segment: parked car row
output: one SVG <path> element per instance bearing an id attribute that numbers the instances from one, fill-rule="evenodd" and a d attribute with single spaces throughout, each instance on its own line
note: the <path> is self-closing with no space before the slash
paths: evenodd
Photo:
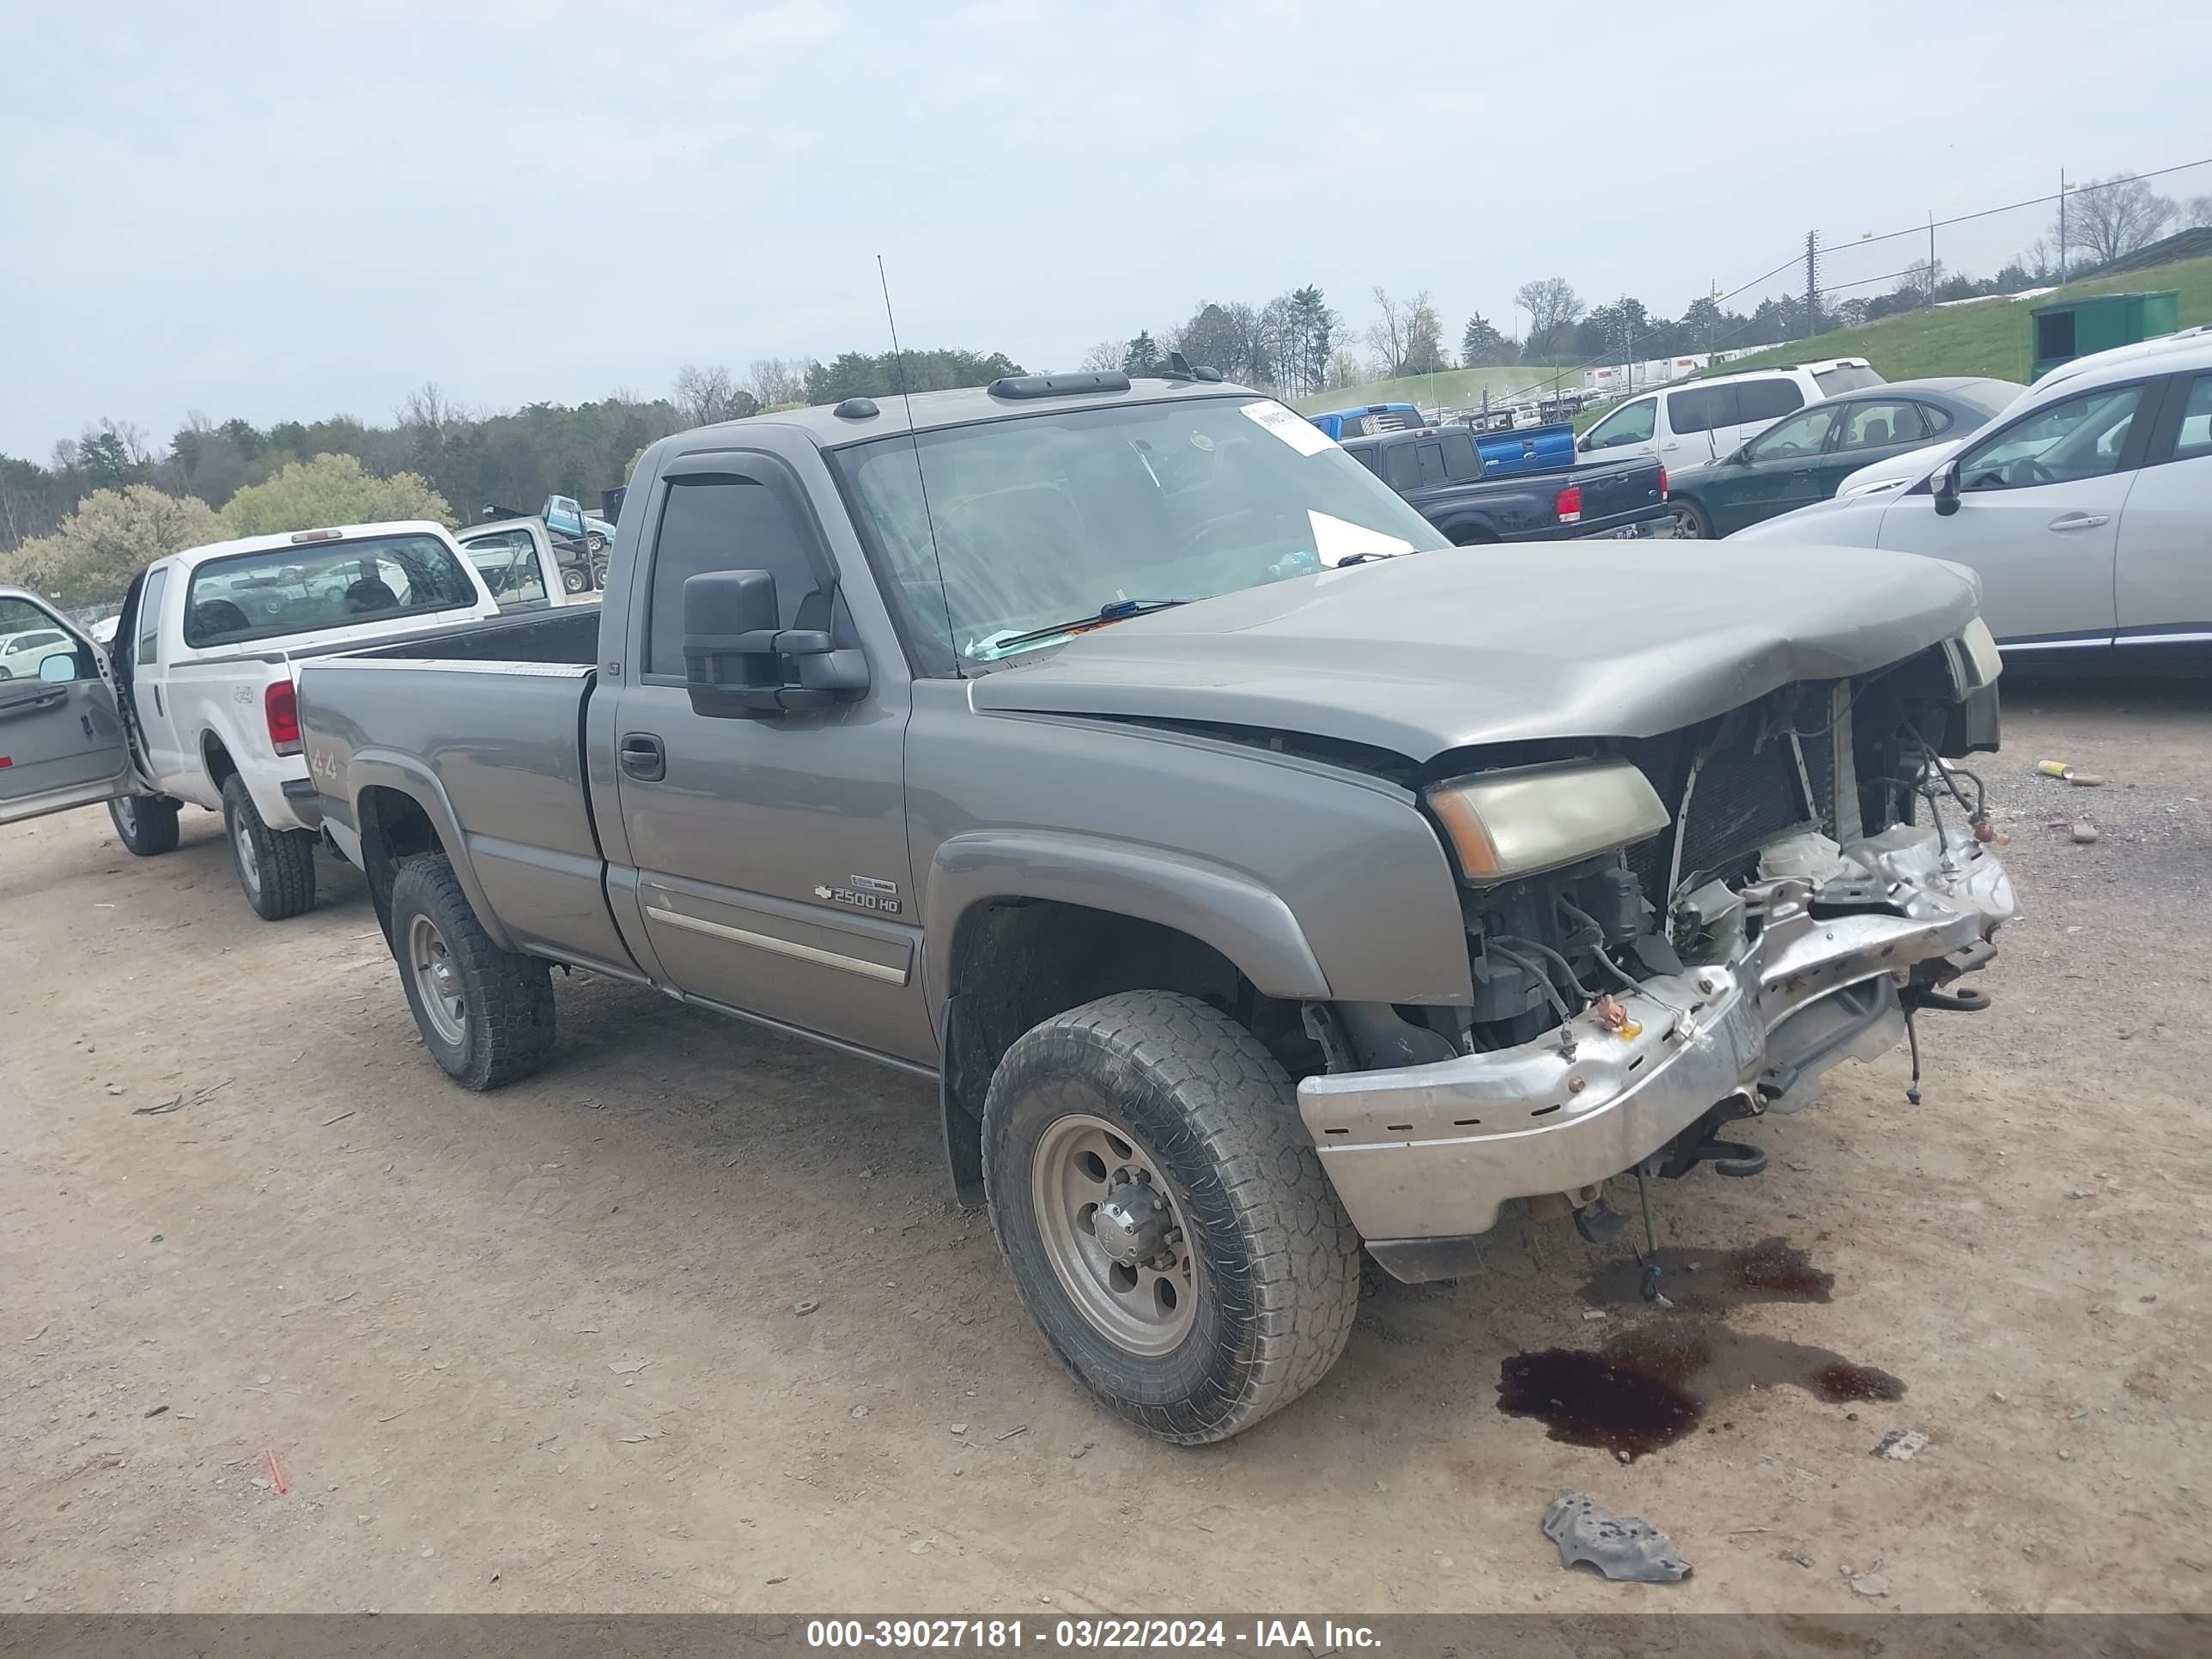
<path id="1" fill-rule="evenodd" d="M 1589 489 L 1599 473 L 1663 475 L 1656 457 L 1545 471 L 1553 457 L 1502 453 L 1486 481 L 1474 433 L 1385 432 L 1368 463 L 1270 398 L 1192 372 L 1008 377 L 987 387 L 758 416 L 662 439 L 639 459 L 599 605 L 500 610 L 478 550 L 426 524 L 353 526 L 228 544 L 159 560 L 131 586 L 111 655 L 27 593 L 0 592 L 0 629 L 68 635 L 30 683 L 0 686 L 0 817 L 107 800 L 132 851 L 173 847 L 181 801 L 223 809 L 242 887 L 266 917 L 312 898 L 315 835 L 361 869 L 428 1055 L 465 1088 L 494 1088 L 545 1065 L 556 1042 L 552 969 L 592 970 L 934 1079 L 954 1191 L 988 1209 L 1015 1290 L 1069 1373 L 1111 1413 L 1177 1443 L 1225 1439 L 1311 1389 L 1342 1352 L 1358 1307 L 1362 1253 L 1408 1282 L 1467 1275 L 1507 1206 L 1612 1236 L 1607 1182 L 1763 1166 L 1728 1125 L 1812 1104 L 1827 1066 L 1895 1048 L 1911 1014 L 1987 1006 L 1950 985 L 1988 963 L 2014 902 L 2002 864 L 1960 809 L 1921 804 L 1943 760 L 1996 746 L 1998 659 L 1968 577 L 1936 560 L 1819 545 L 1590 542 L 1465 550 L 1386 482 L 1398 453 L 1438 445 L 1443 485 Z"/>
<path id="2" fill-rule="evenodd" d="M 1834 497 L 1738 532 L 1730 541 L 1784 550 L 1808 543 L 1906 550 L 1960 563 L 1980 576 L 1984 615 L 2007 655 L 2050 668 L 2197 672 L 2212 663 L 2212 330 L 2198 329 L 2074 360 L 2053 370 L 1972 433 L 1843 479 Z"/>

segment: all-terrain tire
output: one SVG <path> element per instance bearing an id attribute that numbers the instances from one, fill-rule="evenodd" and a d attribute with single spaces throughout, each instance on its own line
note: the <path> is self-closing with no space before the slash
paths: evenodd
<path id="1" fill-rule="evenodd" d="M 1016 1041 L 995 1070 L 984 1104 L 983 1170 L 991 1223 L 1024 1302 L 1067 1370 L 1103 1405 L 1157 1437 L 1187 1445 L 1227 1439 L 1290 1402 L 1319 1382 L 1342 1353 L 1357 1310 L 1361 1246 L 1302 1127 L 1290 1078 L 1255 1036 L 1206 1004 L 1179 994 L 1145 990 L 1108 996 L 1045 1021 Z M 1043 1240 L 1034 1176 L 1037 1150 L 1055 1121 L 1079 1114 L 1117 1126 L 1160 1172 L 1194 1245 L 1199 1290 L 1188 1330 L 1170 1352 L 1141 1354 L 1107 1335 L 1067 1293 Z"/>
<path id="2" fill-rule="evenodd" d="M 431 854 L 406 861 L 396 873 L 392 891 L 389 935 L 407 998 L 425 1045 L 444 1070 L 465 1087 L 480 1092 L 525 1078 L 544 1065 L 556 1036 L 556 1006 L 549 964 L 544 960 L 501 949 L 491 939 L 471 906 L 447 857 Z M 427 999 L 432 994 L 413 958 L 419 923 L 428 924 L 447 957 L 463 1006 L 459 1017 L 434 1014 Z"/>
<path id="3" fill-rule="evenodd" d="M 112 826 L 123 845 L 136 856 L 152 857 L 174 851 L 179 843 L 179 802 L 163 797 L 125 796 L 107 803 Z"/>
<path id="4" fill-rule="evenodd" d="M 272 831 L 263 820 L 241 776 L 234 773 L 224 781 L 222 792 L 224 821 L 234 868 L 241 888 L 258 915 L 266 921 L 283 920 L 313 908 L 316 889 L 315 836 L 306 830 Z"/>

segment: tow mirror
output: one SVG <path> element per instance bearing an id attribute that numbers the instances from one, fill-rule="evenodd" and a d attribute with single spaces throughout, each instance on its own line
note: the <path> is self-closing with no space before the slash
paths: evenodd
<path id="1" fill-rule="evenodd" d="M 687 687 L 694 712 L 706 717 L 757 719 L 818 709 L 866 691 L 870 682 L 865 655 L 857 647 L 838 645 L 835 640 L 835 589 L 817 591 L 801 609 L 803 613 L 820 600 L 822 629 L 781 629 L 775 577 L 765 570 L 708 572 L 686 579 L 683 591 L 684 653 Z"/>
<path id="2" fill-rule="evenodd" d="M 39 678 L 43 682 L 50 684 L 72 683 L 79 678 L 76 653 L 72 652 L 52 653 L 42 659 L 39 670 Z"/>
<path id="3" fill-rule="evenodd" d="M 1941 468 L 1930 479 L 1930 487 L 1935 513 L 1942 516 L 1948 516 L 1959 512 L 1960 505 L 1959 463 L 1954 459 Z"/>

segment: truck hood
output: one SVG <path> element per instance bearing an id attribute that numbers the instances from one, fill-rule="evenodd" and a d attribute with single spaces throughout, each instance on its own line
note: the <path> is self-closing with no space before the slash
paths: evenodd
<path id="1" fill-rule="evenodd" d="M 1243 590 L 1100 628 L 1046 655 L 993 671 L 969 684 L 975 710 L 1194 722 L 1302 733 L 1377 747 L 1425 763 L 1451 749 L 1530 739 L 1653 736 L 1734 708 L 1790 681 L 1849 676 L 1888 665 L 1961 631 L 1978 611 L 1978 587 L 1971 572 L 1919 556 L 1810 545 L 1595 542 L 1563 544 L 1538 553 L 1453 550 L 1402 556 Z"/>

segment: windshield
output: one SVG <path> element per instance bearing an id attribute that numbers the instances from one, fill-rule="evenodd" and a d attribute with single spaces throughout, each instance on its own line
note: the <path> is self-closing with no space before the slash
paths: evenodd
<path id="1" fill-rule="evenodd" d="M 1427 521 L 1307 422 L 1273 400 L 1219 398 L 1053 411 L 861 445 L 831 453 L 878 560 L 879 579 L 930 673 L 998 660 L 1008 636 L 1090 617 L 1117 601 L 1193 600 L 1311 573 L 1353 559 L 1445 546 Z M 1056 644 L 1055 635 L 1006 649 L 1006 655 Z"/>
<path id="2" fill-rule="evenodd" d="M 1814 371 L 1813 376 L 1823 398 L 1832 398 L 1845 392 L 1885 384 L 1883 377 L 1870 367 L 1863 365 L 1842 365 Z"/>
<path id="3" fill-rule="evenodd" d="M 290 544 L 207 562 L 194 569 L 187 593 L 183 631 L 186 644 L 196 647 L 264 639 L 476 605 L 477 591 L 443 541 L 431 536 L 415 534 L 314 544 Z"/>

